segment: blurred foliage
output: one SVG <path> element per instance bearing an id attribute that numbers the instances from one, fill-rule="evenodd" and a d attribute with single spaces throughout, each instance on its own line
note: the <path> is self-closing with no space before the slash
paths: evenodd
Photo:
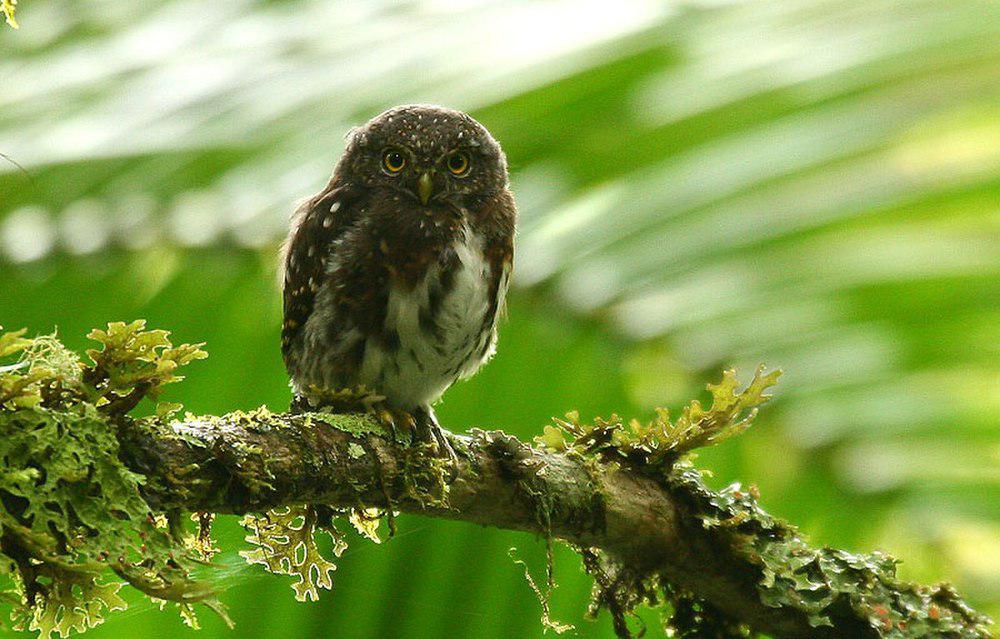
<path id="1" fill-rule="evenodd" d="M 14 15 L 16 10 L 17 0 L 0 0 L 0 12 L 4 14 L 5 21 L 8 25 L 16 29 L 19 27 Z"/>
<path id="2" fill-rule="evenodd" d="M 351 126 L 396 103 L 427 100 L 470 110 L 493 131 L 508 152 L 521 218 L 514 290 L 497 357 L 479 376 L 449 391 L 438 414 L 449 427 L 498 426 L 526 438 L 572 407 L 583 416 L 648 414 L 654 405 L 681 405 L 719 368 L 769 362 L 786 370 L 786 383 L 752 433 L 701 454 L 720 486 L 738 479 L 759 484 L 769 510 L 797 524 L 815 541 L 857 550 L 882 549 L 904 559 L 902 576 L 927 582 L 949 579 L 983 611 L 1000 614 L 1000 478 L 998 474 L 1000 231 L 1000 6 L 990 0 L 792 0 L 656 2 L 482 1 L 467 6 L 426 2 L 35 0 L 20 7 L 21 30 L 0 30 L 0 150 L 27 170 L 0 162 L 0 322 L 39 333 L 57 326 L 74 351 L 84 346 L 78 335 L 113 318 L 143 316 L 190 341 L 206 341 L 214 356 L 194 370 L 176 397 L 198 413 L 288 403 L 277 345 L 280 314 L 274 280 L 275 250 L 295 201 L 321 188 Z M 424 637 L 451 634 L 487 637 L 537 636 L 536 600 L 504 552 L 514 542 L 537 571 L 545 553 L 518 535 L 403 517 L 398 535 L 378 552 L 347 550 L 334 594 L 306 607 L 289 600 L 278 580 L 257 579 L 232 556 L 226 601 L 249 639 L 297 635 Z M 574 555 L 557 548 L 553 618 L 577 618 L 590 588 Z M 92 632 L 94 636 L 164 637 L 188 631 L 144 614 L 140 605 Z M 215 526 L 232 548 L 245 532 L 228 517 Z M 577 625 L 581 636 L 609 636 L 609 622 Z M 224 632 L 222 623 L 206 618 L 206 636 Z"/>

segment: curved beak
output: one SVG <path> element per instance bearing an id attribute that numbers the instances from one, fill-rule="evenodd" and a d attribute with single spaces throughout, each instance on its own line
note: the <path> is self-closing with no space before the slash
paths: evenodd
<path id="1" fill-rule="evenodd" d="M 429 172 L 423 172 L 418 180 L 417 185 L 418 196 L 423 205 L 427 205 L 433 193 L 434 187 L 433 180 Z"/>

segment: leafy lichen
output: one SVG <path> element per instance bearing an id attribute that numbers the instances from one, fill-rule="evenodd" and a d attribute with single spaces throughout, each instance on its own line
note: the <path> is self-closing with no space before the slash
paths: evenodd
<path id="1" fill-rule="evenodd" d="M 379 534 L 379 527 L 382 519 L 386 517 L 386 513 L 380 509 L 376 508 L 361 508 L 357 509 L 351 509 L 349 515 L 349 520 L 351 524 L 360 535 L 377 544 L 381 544 L 382 540 Z"/>
<path id="2" fill-rule="evenodd" d="M 626 425 L 616 414 L 607 419 L 596 418 L 592 424 L 581 423 L 578 413 L 568 413 L 566 419 L 555 419 L 555 425 L 545 426 L 542 436 L 535 438 L 536 443 L 554 452 L 572 451 L 587 455 L 599 455 L 604 461 L 627 461 L 645 469 L 664 469 L 695 449 L 716 444 L 747 429 L 756 415 L 757 409 L 772 397 L 765 392 L 776 383 L 781 371 L 777 370 L 766 373 L 762 365 L 747 386 L 741 390 L 734 370 L 726 370 L 719 384 L 708 384 L 713 401 L 707 410 L 696 399 L 686 406 L 677 419 L 672 421 L 668 409 L 657 409 L 655 419 L 645 423 L 633 419 Z"/>
<path id="3" fill-rule="evenodd" d="M 278 509 L 259 515 L 246 515 L 240 523 L 249 531 L 245 539 L 254 548 L 239 553 L 250 563 L 263 565 L 272 574 L 289 575 L 298 578 L 292 587 L 297 601 L 318 601 L 320 589 L 332 589 L 332 574 L 337 565 L 322 555 L 316 541 L 316 532 L 320 529 L 318 509 L 308 506 L 296 506 Z M 333 540 L 332 552 L 338 558 L 347 547 L 342 534 L 331 524 L 321 527 Z"/>
<path id="4" fill-rule="evenodd" d="M 207 358 L 207 353 L 200 348 L 205 344 L 183 344 L 175 347 L 170 343 L 168 330 L 146 330 L 145 320 L 137 320 L 128 324 L 121 322 L 110 323 L 106 330 L 94 329 L 87 336 L 103 345 L 101 349 L 88 349 L 87 354 L 94 364 L 85 368 L 82 378 L 92 394 L 91 400 L 106 412 L 121 414 L 128 412 L 144 397 L 155 399 L 166 385 L 180 381 L 184 378 L 176 373 L 179 368 L 199 359 Z"/>
<path id="5" fill-rule="evenodd" d="M 13 627 L 37 631 L 42 638 L 82 631 L 101 623 L 106 613 L 126 606 L 118 592 L 123 580 L 151 597 L 176 602 L 188 616 L 191 604 L 201 602 L 221 611 L 212 589 L 190 578 L 196 559 L 150 508 L 139 492 L 145 478 L 130 471 L 118 458 L 119 445 L 115 433 L 116 423 L 144 397 L 157 394 L 162 386 L 178 380 L 177 368 L 205 355 L 197 345 L 172 346 L 165 331 L 146 331 L 143 322 L 109 324 L 107 329 L 90 333 L 102 346 L 88 352 L 89 362 L 83 361 L 52 336 L 25 339 L 23 331 L 0 334 L 0 358 L 14 361 L 0 367 L 0 484 L 0 574 L 13 605 Z"/>
<path id="6" fill-rule="evenodd" d="M 674 422 L 662 408 L 653 421 L 643 424 L 633 420 L 627 426 L 617 416 L 584 424 L 575 412 L 547 427 L 535 441 L 549 451 L 579 455 L 605 468 L 624 463 L 632 470 L 654 478 L 714 536 L 714 547 L 757 570 L 757 593 L 763 605 L 800 612 L 812 627 L 833 626 L 850 618 L 872 637 L 912 638 L 929 636 L 976 639 L 988 638 L 990 620 L 969 608 L 948 585 L 925 587 L 900 581 L 896 576 L 895 560 L 881 553 L 861 554 L 809 546 L 792 526 L 772 516 L 758 506 L 756 488 L 744 489 L 736 484 L 719 491 L 710 490 L 686 457 L 697 448 L 714 445 L 749 428 L 758 408 L 771 397 L 765 392 L 778 381 L 779 371 L 767 373 L 760 366 L 749 384 L 741 390 L 734 371 L 726 371 L 720 383 L 708 385 L 713 401 L 707 410 L 694 400 Z M 579 549 L 585 568 L 595 579 L 591 614 L 603 609 L 611 613 L 617 635 L 631 637 L 628 619 L 638 605 L 670 602 L 672 612 L 664 619 L 669 635 L 680 637 L 747 637 L 753 632 L 704 601 L 680 592 L 655 572 L 642 573 L 596 549 Z"/>
<path id="7" fill-rule="evenodd" d="M 745 490 L 737 483 L 718 492 L 706 487 L 699 472 L 691 467 L 682 467 L 668 477 L 666 484 L 675 496 L 688 502 L 706 529 L 727 534 L 719 543 L 729 543 L 733 552 L 757 566 L 759 571 L 758 594 L 765 605 L 799 610 L 813 627 L 832 626 L 848 609 L 853 617 L 864 620 L 872 636 L 900 638 L 932 636 L 977 639 L 990 638 L 990 620 L 967 606 L 949 585 L 921 586 L 900 580 L 896 575 L 896 560 L 882 553 L 853 553 L 831 548 L 814 548 L 805 541 L 794 527 L 770 515 L 758 506 L 756 489 Z"/>

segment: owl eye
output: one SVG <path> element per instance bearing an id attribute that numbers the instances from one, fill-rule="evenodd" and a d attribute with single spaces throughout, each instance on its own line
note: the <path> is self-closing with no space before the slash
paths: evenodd
<path id="1" fill-rule="evenodd" d="M 463 152 L 453 152 L 447 159 L 447 167 L 452 174 L 458 176 L 466 174 L 468 172 L 470 165 L 470 160 L 468 155 Z"/>
<path id="2" fill-rule="evenodd" d="M 383 167 L 387 173 L 392 174 L 400 172 L 406 166 L 406 157 L 398 150 L 391 149 L 384 152 L 382 160 Z"/>

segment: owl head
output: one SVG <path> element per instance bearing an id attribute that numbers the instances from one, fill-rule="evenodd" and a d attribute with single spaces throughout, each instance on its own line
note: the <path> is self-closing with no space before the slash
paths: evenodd
<path id="1" fill-rule="evenodd" d="M 383 189 L 403 194 L 423 206 L 438 207 L 464 207 L 476 199 L 490 197 L 508 186 L 506 158 L 499 145 L 484 126 L 463 112 L 433 105 L 405 105 L 385 111 L 351 133 L 347 147 L 337 169 L 339 178 L 374 189 Z"/>

